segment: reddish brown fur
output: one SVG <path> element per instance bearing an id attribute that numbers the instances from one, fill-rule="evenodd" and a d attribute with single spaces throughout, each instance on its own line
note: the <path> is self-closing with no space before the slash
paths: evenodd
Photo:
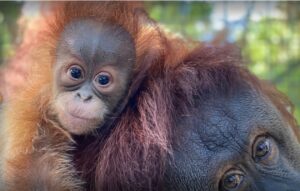
<path id="1" fill-rule="evenodd" d="M 106 131 L 99 131 L 99 136 L 76 137 L 77 149 L 75 153 L 75 159 L 84 179 L 88 181 L 87 187 L 91 190 L 148 190 L 157 189 L 163 177 L 165 165 L 172 156 L 172 144 L 177 135 L 173 128 L 179 116 L 189 114 L 196 95 L 199 99 L 208 92 L 231 91 L 240 84 L 248 84 L 272 101 L 292 128 L 297 128 L 295 120 L 290 112 L 286 108 L 291 105 L 284 96 L 271 86 L 259 80 L 248 72 L 241 64 L 241 60 L 232 47 L 210 47 L 202 46 L 197 48 L 180 39 L 170 39 L 158 29 L 156 24 L 145 15 L 141 9 L 133 14 L 131 10 L 137 6 L 129 3 L 121 6 L 117 3 L 83 3 L 72 3 L 58 4 L 58 16 L 53 20 L 54 28 L 48 28 L 51 33 L 42 33 L 43 45 L 34 48 L 41 49 L 37 57 L 31 60 L 41 65 L 36 67 L 41 75 L 33 80 L 28 90 L 19 96 L 19 100 L 9 107 L 19 112 L 13 113 L 8 113 L 7 117 L 10 125 L 24 128 L 16 128 L 6 132 L 10 142 L 15 148 L 30 149 L 32 140 L 36 132 L 36 126 L 31 124 L 51 120 L 46 112 L 49 104 L 49 95 L 51 80 L 50 73 L 57 39 L 64 26 L 72 19 L 88 17 L 92 16 L 104 22 L 116 23 L 126 28 L 135 40 L 138 58 L 135 79 L 131 87 L 131 92 L 128 98 L 129 104 L 125 107 L 120 116 Z M 21 165 L 26 158 L 21 158 L 14 163 Z M 48 84 L 44 91 L 39 91 L 40 87 Z M 34 104 L 25 104 L 37 101 L 33 97 L 41 98 Z M 47 54 L 50 49 L 51 55 Z"/>
<path id="2" fill-rule="evenodd" d="M 9 100 L 4 111 L 4 119 L 2 131 L 2 135 L 5 144 L 2 150 L 2 155 L 5 159 L 2 165 L 4 176 L 4 181 L 8 186 L 7 190 L 23 190 L 42 189 L 47 188 L 51 190 L 75 190 L 80 189 L 81 181 L 76 177 L 76 173 L 72 167 L 72 158 L 66 153 L 72 149 L 72 141 L 69 134 L 62 129 L 57 123 L 51 109 L 52 93 L 52 71 L 58 39 L 65 26 L 71 21 L 76 19 L 89 18 L 96 19 L 104 23 L 112 23 L 123 26 L 132 36 L 135 41 L 137 60 L 136 69 L 132 88 L 129 92 L 135 92 L 147 69 L 153 62 L 153 58 L 157 58 L 160 54 L 160 40 L 156 36 L 160 35 L 152 23 L 143 24 L 143 13 L 138 11 L 139 4 L 133 3 L 110 3 L 104 2 L 100 4 L 95 2 L 83 3 L 59 3 L 53 4 L 53 15 L 49 15 L 46 19 L 48 23 L 48 27 L 40 31 L 36 37 L 39 43 L 33 45 L 30 50 L 30 59 L 25 59 L 28 61 L 27 65 L 32 67 L 26 86 L 16 95 Z M 139 13 L 139 17 L 135 16 Z"/>

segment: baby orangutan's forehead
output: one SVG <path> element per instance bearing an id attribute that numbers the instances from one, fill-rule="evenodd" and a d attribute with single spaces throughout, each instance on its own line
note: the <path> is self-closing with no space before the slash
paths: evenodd
<path id="1" fill-rule="evenodd" d="M 61 36 L 59 43 L 59 52 L 65 52 L 61 49 L 65 49 L 72 54 L 85 60 L 86 63 L 95 62 L 117 62 L 119 58 L 125 59 L 134 57 L 135 51 L 134 43 L 129 33 L 123 28 L 121 26 L 105 24 L 89 19 L 85 20 L 81 20 L 73 21 L 66 26 Z"/>

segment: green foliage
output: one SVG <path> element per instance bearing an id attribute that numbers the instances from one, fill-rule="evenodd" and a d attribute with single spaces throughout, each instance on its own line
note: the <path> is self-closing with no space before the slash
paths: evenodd
<path id="1" fill-rule="evenodd" d="M 296 118 L 300 121 L 300 40 L 300 13 L 299 15 L 300 2 L 289 3 L 279 3 L 279 7 L 282 9 L 283 13 L 287 15 L 287 19 L 278 20 L 270 18 L 265 18 L 255 22 L 251 20 L 241 35 L 236 37 L 237 41 L 245 42 L 241 46 L 244 57 L 249 61 L 249 69 L 255 74 L 262 78 L 270 81 L 276 85 L 280 91 L 284 92 L 291 100 L 294 104 L 296 109 L 295 114 Z M 205 29 L 210 29 L 212 24 L 209 21 L 210 14 L 212 13 L 212 4 L 205 2 L 148 2 L 147 5 L 151 17 L 164 25 L 168 29 L 174 32 L 179 32 L 185 36 L 197 39 L 202 35 Z M 200 22 L 204 27 L 198 27 Z"/>
<path id="2" fill-rule="evenodd" d="M 210 4 L 206 2 L 176 1 L 172 2 L 160 1 L 155 2 L 147 2 L 146 7 L 150 13 L 150 17 L 158 21 L 164 25 L 168 29 L 174 32 L 179 32 L 185 36 L 189 37 L 198 38 L 202 31 L 197 25 L 200 20 L 202 24 L 208 24 L 209 18 L 212 8 Z"/>
<path id="3" fill-rule="evenodd" d="M 2 24 L 0 24 L 0 65 L 3 61 L 4 57 L 6 57 L 9 53 L 9 52 L 11 49 L 11 39 L 9 33 L 9 32 L 6 26 Z"/>
<path id="4" fill-rule="evenodd" d="M 3 2 L 1 0 L 0 5 L 0 66 L 8 55 L 9 55 L 12 50 L 12 46 L 13 40 L 11 40 L 15 38 L 17 28 L 16 21 L 20 14 L 20 10 L 22 3 L 20 2 L 9 1 Z"/>
<path id="5" fill-rule="evenodd" d="M 249 59 L 249 66 L 252 71 L 261 78 L 268 80 L 275 84 L 278 88 L 278 89 L 287 94 L 296 107 L 296 113 L 295 111 L 296 118 L 300 121 L 300 79 L 300 27 L 292 25 L 283 20 L 269 19 L 264 19 L 258 22 L 253 22 L 249 23 L 248 30 L 246 36 L 246 43 L 243 48 L 244 56 Z"/>

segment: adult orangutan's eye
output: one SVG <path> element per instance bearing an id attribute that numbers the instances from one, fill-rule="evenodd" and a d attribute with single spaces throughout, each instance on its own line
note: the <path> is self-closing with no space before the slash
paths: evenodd
<path id="1" fill-rule="evenodd" d="M 220 182 L 220 186 L 219 186 L 221 191 L 232 191 L 236 190 L 240 187 L 243 182 L 244 178 L 244 176 L 242 172 L 238 170 L 231 170 L 227 172 L 223 175 L 223 176 Z"/>
<path id="2" fill-rule="evenodd" d="M 253 160 L 257 163 L 271 164 L 271 162 L 274 162 L 277 157 L 276 157 L 278 154 L 278 150 L 276 146 L 276 144 L 273 139 L 265 136 L 261 136 L 257 138 L 256 139 L 252 148 L 252 156 Z"/>

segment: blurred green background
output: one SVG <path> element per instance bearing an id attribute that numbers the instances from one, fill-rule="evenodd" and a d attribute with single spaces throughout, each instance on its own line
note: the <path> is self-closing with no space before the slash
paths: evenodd
<path id="1" fill-rule="evenodd" d="M 242 51 L 246 63 L 251 71 L 261 78 L 272 82 L 282 91 L 287 94 L 295 106 L 295 117 L 300 121 L 300 17 L 300 2 L 227 2 L 197 2 L 185 1 L 183 2 L 146 2 L 146 8 L 148 9 L 150 16 L 159 22 L 167 30 L 178 33 L 178 34 L 191 39 L 220 44 L 228 42 L 238 44 Z M 0 64 L 2 64 L 14 55 L 15 45 L 20 42 L 21 33 L 18 29 L 17 21 L 26 14 L 36 11 L 33 7 L 34 2 L 11 2 L 0 2 Z"/>

